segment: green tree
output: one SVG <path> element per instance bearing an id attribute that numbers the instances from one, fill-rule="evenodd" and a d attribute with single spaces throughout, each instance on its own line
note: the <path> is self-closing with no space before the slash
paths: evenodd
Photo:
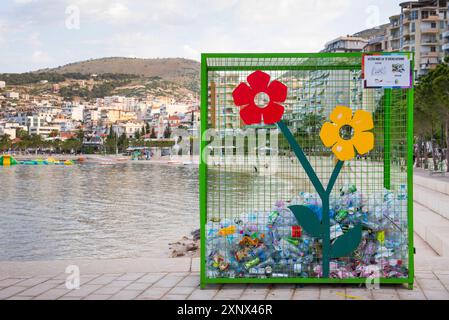
<path id="1" fill-rule="evenodd" d="M 5 151 L 10 149 L 11 147 L 11 140 L 9 135 L 7 134 L 3 134 L 5 135 L 0 136 L 0 150 Z"/>
<path id="2" fill-rule="evenodd" d="M 156 139 L 157 138 L 154 126 L 152 129 L 151 127 L 151 131 L 150 138 L 152 139 Z"/>
<path id="3" fill-rule="evenodd" d="M 52 130 L 49 135 L 49 137 L 53 137 L 53 138 L 58 136 L 59 135 L 59 131 L 57 130 Z"/>
<path id="4" fill-rule="evenodd" d="M 448 64 L 449 60 L 445 60 L 445 62 L 438 65 L 436 69 L 429 71 L 426 75 L 421 77 L 415 91 L 415 131 L 417 143 L 417 148 L 415 148 L 415 154 L 418 158 L 417 164 L 421 163 L 421 151 L 423 151 L 425 161 L 424 165 L 427 169 L 427 158 L 428 154 L 427 145 L 427 141 L 430 141 L 432 148 L 432 158 L 435 170 L 438 167 L 436 151 L 438 147 L 437 141 L 440 136 L 443 142 L 440 147 L 446 146 L 446 160 L 449 165 L 449 68 Z M 449 172 L 449 166 L 447 168 Z"/>
<path id="5" fill-rule="evenodd" d="M 167 123 L 167 125 L 165 129 L 163 135 L 165 139 L 170 138 L 172 132 L 171 130 L 170 123 Z"/>
<path id="6" fill-rule="evenodd" d="M 118 140 L 117 145 L 119 152 L 125 152 L 129 145 L 129 141 L 125 133 L 122 133 Z"/>

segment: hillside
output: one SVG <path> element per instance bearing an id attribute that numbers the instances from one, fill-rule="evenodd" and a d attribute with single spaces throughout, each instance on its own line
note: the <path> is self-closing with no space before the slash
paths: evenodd
<path id="1" fill-rule="evenodd" d="M 93 59 L 69 64 L 55 68 L 38 70 L 37 72 L 56 73 L 61 74 L 70 73 L 93 74 L 131 74 L 141 76 L 146 78 L 159 77 L 164 80 L 169 81 L 194 91 L 199 90 L 200 63 L 196 61 L 180 58 L 171 58 L 151 59 L 133 58 L 112 57 L 108 58 Z"/>

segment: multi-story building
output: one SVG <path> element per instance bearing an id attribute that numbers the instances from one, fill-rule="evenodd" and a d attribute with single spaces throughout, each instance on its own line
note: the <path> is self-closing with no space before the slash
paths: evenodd
<path id="1" fill-rule="evenodd" d="M 325 44 L 325 48 L 322 52 L 361 52 L 368 42 L 368 40 L 364 38 L 353 36 L 347 35 L 349 36 L 343 36 L 335 39 Z"/>
<path id="2" fill-rule="evenodd" d="M 19 93 L 15 92 L 6 92 L 5 95 L 6 98 L 13 99 L 19 99 L 20 96 Z"/>
<path id="3" fill-rule="evenodd" d="M 114 124 L 113 123 L 112 128 L 113 132 L 118 136 L 120 136 L 124 133 L 128 138 L 132 138 L 135 136 L 136 132 L 142 132 L 142 130 L 145 124 L 142 122 L 132 121 L 127 122 Z"/>
<path id="4" fill-rule="evenodd" d="M 29 134 L 32 134 L 41 135 L 44 137 L 48 137 L 52 131 L 60 131 L 60 126 L 56 125 L 52 125 L 48 124 L 50 120 L 47 118 L 40 116 L 37 115 L 33 116 L 29 116 L 28 119 L 28 130 Z"/>
<path id="5" fill-rule="evenodd" d="M 228 130 L 231 131 L 243 127 L 239 114 L 240 109 L 236 106 L 234 104 L 232 93 L 234 89 L 238 86 L 240 82 L 246 79 L 241 78 L 238 73 L 229 73 L 221 74 L 218 72 L 213 75 L 213 81 L 210 82 L 209 89 L 209 102 L 210 110 L 208 114 L 209 116 L 208 123 L 209 121 L 209 127 L 218 129 L 223 133 Z"/>
<path id="6" fill-rule="evenodd" d="M 444 41 L 445 35 L 449 36 L 447 33 L 448 19 L 448 0 L 419 0 L 417 1 L 409 1 L 401 3 L 401 13 L 390 17 L 390 26 L 388 27 L 386 36 L 387 40 L 385 51 L 393 52 L 398 51 L 411 51 L 415 52 L 415 76 L 420 76 L 426 74 L 429 70 L 434 68 L 443 60 L 445 53 L 444 51 L 446 47 Z"/>

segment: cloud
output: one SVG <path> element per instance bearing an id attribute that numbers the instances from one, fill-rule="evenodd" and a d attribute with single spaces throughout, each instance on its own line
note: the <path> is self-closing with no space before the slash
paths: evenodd
<path id="1" fill-rule="evenodd" d="M 50 62 L 51 60 L 48 54 L 45 52 L 39 50 L 32 52 L 31 60 L 38 65 L 42 65 Z"/>
<path id="2" fill-rule="evenodd" d="M 42 43 L 40 39 L 40 33 L 38 32 L 32 32 L 28 37 L 27 43 L 32 47 L 41 47 L 42 45 Z"/>
<path id="3" fill-rule="evenodd" d="M 4 46 L 6 44 L 6 40 L 7 28 L 6 24 L 0 20 L 0 47 Z"/>
<path id="4" fill-rule="evenodd" d="M 130 0 L 21 0 L 3 6 L 0 15 L 0 45 L 8 44 L 12 50 L 11 54 L 21 54 L 25 57 L 28 52 L 39 52 L 45 47 L 46 52 L 51 52 L 53 64 L 58 65 L 95 57 L 110 56 L 165 57 L 180 56 L 199 59 L 201 52 L 315 52 L 321 50 L 326 42 L 341 35 L 352 34 L 365 28 L 367 20 L 373 20 L 373 13 L 366 9 L 374 2 L 382 9 L 380 13 L 380 23 L 386 22 L 387 16 L 401 11 L 398 5 L 402 0 L 264 0 L 177 0 L 152 1 Z M 66 9 L 70 5 L 79 9 L 80 29 L 67 30 L 65 23 L 67 18 Z M 25 59 L 25 67 L 35 69 L 34 61 Z"/>

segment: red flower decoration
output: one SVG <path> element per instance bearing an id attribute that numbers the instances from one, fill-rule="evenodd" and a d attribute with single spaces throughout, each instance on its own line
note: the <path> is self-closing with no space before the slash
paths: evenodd
<path id="1" fill-rule="evenodd" d="M 240 115 L 243 121 L 247 125 L 262 123 L 262 118 L 265 124 L 273 124 L 280 121 L 284 112 L 284 107 L 279 104 L 285 101 L 287 97 L 287 87 L 282 83 L 276 80 L 275 80 L 270 83 L 270 75 L 258 70 L 249 75 L 247 79 L 249 86 L 245 83 L 240 83 L 238 87 L 233 92 L 233 97 L 235 105 L 243 108 L 240 111 Z M 264 107 L 257 106 L 254 100 L 258 93 L 266 93 L 271 101 Z"/>

